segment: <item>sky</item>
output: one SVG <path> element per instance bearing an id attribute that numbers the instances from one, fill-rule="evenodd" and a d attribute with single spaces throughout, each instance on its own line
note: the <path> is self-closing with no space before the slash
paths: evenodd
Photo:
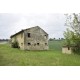
<path id="1" fill-rule="evenodd" d="M 60 13 L 49 13 L 43 14 L 45 13 L 39 14 L 41 13 L 35 13 L 37 14 L 33 13 L 27 14 L 28 13 L 24 14 L 20 13 L 13 14 L 15 13 L 0 13 L 0 38 L 3 39 L 4 37 L 4 39 L 8 38 L 9 39 L 11 35 L 16 34 L 14 33 L 21 31 L 19 30 L 25 29 L 36 26 L 39 26 L 43 29 L 49 34 L 49 38 L 63 38 L 63 33 L 66 29 L 66 26 L 64 26 L 65 22 L 66 18 L 65 20 L 65 15 Z"/>
<path id="2" fill-rule="evenodd" d="M 80 5 L 78 1 L 76 6 L 75 7 L 76 0 L 70 1 L 72 0 L 54 0 L 56 1 L 52 0 L 0 0 L 0 39 L 5 38 L 3 39 L 7 38 L 11 38 L 9 37 L 22 29 L 25 29 L 30 27 L 39 26 L 43 29 L 49 34 L 49 38 L 62 38 L 63 36 L 63 32 L 65 31 L 66 27 L 65 25 L 64 27 L 65 22 L 65 18 L 64 14 L 67 13 L 74 13 L 74 12 L 78 13 L 80 12 L 79 5 Z"/>

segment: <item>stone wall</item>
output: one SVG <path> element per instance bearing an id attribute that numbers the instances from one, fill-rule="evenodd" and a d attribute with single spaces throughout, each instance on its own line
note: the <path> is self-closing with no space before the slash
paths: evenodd
<path id="1" fill-rule="evenodd" d="M 45 33 L 41 28 L 37 27 L 35 28 L 33 28 L 25 31 L 25 49 L 28 50 L 48 50 L 48 34 Z M 28 33 L 30 33 L 30 37 L 28 37 Z"/>

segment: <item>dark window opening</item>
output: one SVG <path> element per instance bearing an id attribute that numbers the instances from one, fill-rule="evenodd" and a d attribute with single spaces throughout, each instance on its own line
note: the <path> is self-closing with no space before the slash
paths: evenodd
<path id="1" fill-rule="evenodd" d="M 36 44 L 39 45 L 39 43 Z"/>
<path id="2" fill-rule="evenodd" d="M 45 35 L 45 38 L 47 38 L 47 35 Z"/>
<path id="3" fill-rule="evenodd" d="M 47 45 L 47 43 L 44 44 Z"/>
<path id="4" fill-rule="evenodd" d="M 31 45 L 31 43 L 28 43 L 28 45 Z"/>
<path id="5" fill-rule="evenodd" d="M 68 47 L 68 50 L 70 50 L 70 47 Z"/>
<path id="6" fill-rule="evenodd" d="M 30 33 L 28 33 L 28 37 L 31 37 Z"/>

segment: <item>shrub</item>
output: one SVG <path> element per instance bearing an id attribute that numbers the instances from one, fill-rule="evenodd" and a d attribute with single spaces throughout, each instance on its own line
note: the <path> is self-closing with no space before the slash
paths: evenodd
<path id="1" fill-rule="evenodd" d="M 15 41 L 10 45 L 14 48 L 19 48 L 19 43 L 16 41 Z"/>

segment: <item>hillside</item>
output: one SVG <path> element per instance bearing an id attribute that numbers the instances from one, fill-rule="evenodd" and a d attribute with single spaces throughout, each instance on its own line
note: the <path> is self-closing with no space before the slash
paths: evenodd
<path id="1" fill-rule="evenodd" d="M 50 50 L 46 51 L 25 51 L 17 49 L 12 48 L 8 45 L 10 44 L 0 44 L 0 65 L 3 66 L 76 66 L 80 65 L 80 55 L 74 54 L 69 54 L 71 55 L 67 54 L 62 54 L 61 49 L 62 43 L 64 42 L 60 41 L 50 41 L 49 44 Z"/>
<path id="2" fill-rule="evenodd" d="M 61 51 L 62 50 L 62 46 L 63 42 L 62 40 L 56 40 L 52 41 L 49 41 L 49 49 L 52 50 L 57 51 Z"/>

